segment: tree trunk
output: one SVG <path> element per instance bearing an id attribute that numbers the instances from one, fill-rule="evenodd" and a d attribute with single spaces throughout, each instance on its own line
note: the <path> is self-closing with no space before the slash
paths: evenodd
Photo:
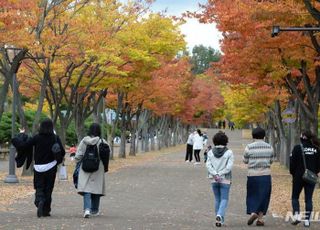
<path id="1" fill-rule="evenodd" d="M 5 109 L 5 104 L 7 101 L 7 96 L 9 88 L 9 83 L 7 79 L 8 78 L 4 78 L 4 80 L 3 84 L 1 88 L 0 95 L 0 122 L 2 117 L 2 116 Z"/>
<path id="2" fill-rule="evenodd" d="M 288 167 L 289 166 L 288 157 L 290 154 L 290 152 L 288 148 L 288 140 L 286 136 L 284 126 L 282 121 L 281 108 L 279 100 L 278 99 L 275 103 L 275 115 L 277 126 L 279 130 L 280 147 L 279 151 L 280 155 L 280 163 Z"/>

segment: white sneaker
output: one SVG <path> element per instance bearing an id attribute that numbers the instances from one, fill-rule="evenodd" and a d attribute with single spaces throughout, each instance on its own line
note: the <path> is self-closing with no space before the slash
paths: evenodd
<path id="1" fill-rule="evenodd" d="M 85 218 L 89 218 L 90 216 L 90 210 L 85 210 L 83 217 Z"/>
<path id="2" fill-rule="evenodd" d="M 195 162 L 194 165 L 200 165 L 202 163 L 198 162 Z"/>
<path id="3" fill-rule="evenodd" d="M 304 227 L 310 227 L 310 221 L 309 220 L 305 220 L 304 223 Z"/>
<path id="4" fill-rule="evenodd" d="M 187 163 L 189 163 L 189 160 L 184 161 Z"/>

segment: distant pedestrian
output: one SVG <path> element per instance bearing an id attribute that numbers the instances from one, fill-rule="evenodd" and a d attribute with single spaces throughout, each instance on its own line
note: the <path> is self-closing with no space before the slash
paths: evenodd
<path id="1" fill-rule="evenodd" d="M 205 164 L 208 158 L 208 154 L 209 152 L 212 148 L 212 146 L 211 145 L 207 145 L 209 146 L 205 149 L 204 154 L 204 162 Z"/>
<path id="2" fill-rule="evenodd" d="M 222 128 L 225 129 L 226 127 L 226 121 L 224 119 L 222 122 Z"/>
<path id="3" fill-rule="evenodd" d="M 194 133 L 192 132 L 191 132 L 188 137 L 186 148 L 186 152 L 185 161 L 188 162 L 192 162 L 193 148 L 193 137 Z"/>
<path id="4" fill-rule="evenodd" d="M 228 138 L 225 133 L 221 132 L 216 133 L 213 139 L 214 147 L 208 153 L 208 158 L 206 164 L 207 169 L 212 183 L 212 189 L 214 194 L 215 200 L 216 226 L 221 227 L 224 223 L 225 219 L 225 215 L 228 204 L 229 198 L 229 193 L 231 185 L 231 173 L 234 161 L 234 157 L 232 151 L 226 147 L 228 142 Z"/>
<path id="5" fill-rule="evenodd" d="M 53 123 L 51 119 L 46 119 L 41 122 L 38 134 L 32 137 L 27 137 L 26 139 L 27 134 L 24 134 L 24 129 L 20 130 L 21 134 L 20 132 L 17 137 L 13 138 L 12 142 L 16 148 L 20 150 L 27 149 L 31 146 L 35 147 L 34 148 L 34 178 L 33 180 L 35 192 L 35 200 L 34 202 L 37 208 L 37 217 L 46 217 L 51 216 L 50 211 L 51 213 L 52 191 L 53 193 L 54 186 L 57 170 L 57 165 L 61 163 L 65 155 L 65 151 L 61 142 L 59 136 L 55 135 L 53 128 Z M 60 153 L 55 155 L 52 151 L 52 146 L 56 143 L 60 146 Z"/>
<path id="6" fill-rule="evenodd" d="M 206 132 L 204 132 L 202 136 L 203 138 L 203 143 L 205 147 L 207 146 L 208 138 L 208 136 Z"/>
<path id="7" fill-rule="evenodd" d="M 229 127 L 232 132 L 234 129 L 235 123 L 233 121 L 229 121 Z"/>
<path id="8" fill-rule="evenodd" d="M 101 143 L 108 143 L 103 139 L 101 137 L 101 128 L 99 124 L 93 123 L 89 128 L 88 135 L 82 139 L 77 149 L 75 158 L 77 162 L 81 162 L 79 173 L 77 188 L 79 194 L 83 196 L 84 207 L 83 205 L 84 212 L 83 217 L 88 218 L 91 216 L 95 216 L 99 215 L 100 197 L 106 195 L 105 180 L 106 164 L 108 161 L 110 150 L 108 147 L 108 152 L 101 152 L 99 147 Z M 93 152 L 88 153 L 88 149 L 94 149 L 91 151 L 98 151 L 98 161 L 97 170 L 92 172 L 88 172 L 84 170 L 84 166 L 85 162 L 88 158 L 88 155 L 92 155 L 91 160 L 94 154 Z"/>
<path id="9" fill-rule="evenodd" d="M 204 144 L 201 130 L 199 129 L 198 128 L 193 137 L 193 147 L 194 155 L 196 160 L 197 161 L 193 164 L 198 165 L 200 164 L 200 153 L 203 148 Z"/>
<path id="10" fill-rule="evenodd" d="M 305 131 L 301 133 L 300 140 L 302 142 L 294 147 L 290 156 L 290 173 L 292 176 L 292 205 L 294 216 L 294 220 L 291 224 L 296 225 L 301 222 L 300 210 L 299 197 L 302 190 L 304 188 L 305 200 L 305 215 L 304 226 L 309 228 L 310 224 L 310 218 L 313 208 L 313 203 L 312 199 L 314 190 L 315 188 L 315 184 L 308 183 L 304 181 L 302 177 L 306 169 L 306 168 L 319 176 L 320 176 L 320 163 L 319 142 L 317 138 L 314 134 L 309 131 Z"/>
<path id="11" fill-rule="evenodd" d="M 248 165 L 247 188 L 247 196 L 246 200 L 247 210 L 247 214 L 251 215 L 247 223 L 248 225 L 252 225 L 257 219 L 256 226 L 264 226 L 264 222 L 263 217 L 267 212 L 270 200 L 271 192 L 271 172 L 270 168 L 273 161 L 273 149 L 270 144 L 264 142 L 265 130 L 259 127 L 252 130 L 252 137 L 256 140 L 252 143 L 247 145 L 245 149 L 244 156 L 244 163 Z"/>
<path id="12" fill-rule="evenodd" d="M 70 157 L 73 162 L 76 152 L 77 148 L 76 145 L 74 145 L 70 147 L 69 150 Z"/>

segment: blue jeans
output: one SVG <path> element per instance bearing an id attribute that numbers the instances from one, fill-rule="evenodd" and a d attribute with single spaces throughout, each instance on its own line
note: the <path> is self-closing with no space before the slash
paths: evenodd
<path id="1" fill-rule="evenodd" d="M 89 193 L 84 193 L 83 197 L 84 203 L 84 210 L 90 210 L 91 213 L 94 214 L 99 212 L 100 196 L 100 195 L 93 194 Z"/>
<path id="2" fill-rule="evenodd" d="M 224 219 L 225 213 L 228 203 L 229 197 L 229 193 L 231 185 L 230 184 L 216 183 L 212 183 L 212 189 L 214 194 L 215 200 L 215 209 L 216 215 L 220 215 L 222 218 L 223 221 Z"/>

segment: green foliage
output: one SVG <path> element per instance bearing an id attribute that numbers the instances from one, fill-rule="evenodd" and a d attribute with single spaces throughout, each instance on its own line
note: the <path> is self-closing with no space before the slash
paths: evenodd
<path id="1" fill-rule="evenodd" d="M 25 119 L 26 117 L 28 127 L 32 127 L 33 122 L 36 114 L 36 111 L 32 110 L 26 110 L 25 113 Z M 44 119 L 48 118 L 48 116 L 46 114 L 42 113 L 41 112 L 40 118 L 40 122 L 39 120 L 40 124 Z"/>
<path id="2" fill-rule="evenodd" d="M 195 46 L 192 51 L 192 55 L 191 60 L 193 67 L 192 71 L 193 71 L 194 74 L 201 74 L 205 72 L 210 66 L 210 63 L 219 61 L 221 57 L 221 53 L 217 50 L 216 50 L 211 47 L 206 47 L 202 45 L 198 45 L 200 46 Z"/>
<path id="3" fill-rule="evenodd" d="M 10 142 L 11 138 L 11 131 L 12 123 L 11 118 L 12 120 L 12 114 L 8 112 L 4 112 L 6 113 L 3 113 L 2 118 L 0 124 L 0 143 L 2 144 L 6 142 Z M 26 110 L 25 113 L 25 115 L 28 127 L 30 128 L 31 127 L 35 117 L 36 111 L 30 110 Z M 16 128 L 15 133 L 17 133 L 19 132 L 18 128 L 21 127 L 18 117 L 17 116 L 16 123 Z M 40 117 L 40 122 L 46 118 L 48 117 L 43 113 L 42 113 Z"/>
<path id="4" fill-rule="evenodd" d="M 66 131 L 66 144 L 70 146 L 77 145 L 78 140 L 77 139 L 76 131 L 75 130 L 75 125 L 73 121 L 68 127 Z"/>
<path id="5" fill-rule="evenodd" d="M 2 118 L 0 124 L 0 143 L 3 144 L 11 141 L 11 131 L 12 123 L 11 118 L 12 120 L 12 114 L 8 112 L 4 112 L 2 116 Z M 15 134 L 16 132 L 17 134 L 19 125 L 16 121 L 16 127 Z"/>

